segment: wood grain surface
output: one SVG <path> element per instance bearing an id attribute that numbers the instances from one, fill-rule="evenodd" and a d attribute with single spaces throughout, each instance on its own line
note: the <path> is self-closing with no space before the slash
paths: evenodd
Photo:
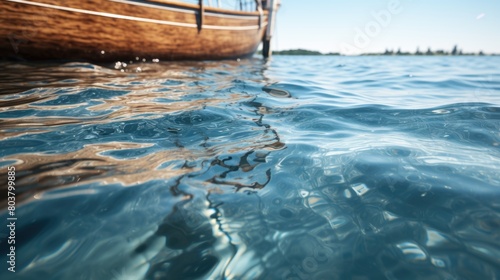
<path id="1" fill-rule="evenodd" d="M 76 0 L 36 0 L 37 3 L 59 6 L 78 10 L 63 10 L 1 0 L 0 5 L 0 57 L 34 60 L 47 60 L 60 59 L 71 60 L 80 59 L 92 61 L 124 61 L 133 60 L 137 57 L 141 59 L 180 60 L 228 59 L 248 56 L 254 53 L 263 37 L 265 26 L 258 28 L 258 13 L 234 13 L 206 8 L 203 21 L 203 26 L 200 31 L 196 28 L 197 18 L 196 6 L 162 0 L 163 6 L 156 8 L 154 3 L 150 2 L 146 5 L 133 5 L 122 2 L 99 0 L 80 1 Z M 169 25 L 164 22 L 169 22 L 193 25 L 192 27 Z M 93 14 L 79 12 L 79 10 L 89 11 Z M 267 23 L 267 14 L 264 14 L 264 23 Z M 150 20 L 163 22 L 162 23 L 148 22 Z M 187 12 L 177 11 L 184 8 Z M 242 28 L 245 30 L 229 30 Z M 119 15 L 115 17 L 107 15 Z"/>

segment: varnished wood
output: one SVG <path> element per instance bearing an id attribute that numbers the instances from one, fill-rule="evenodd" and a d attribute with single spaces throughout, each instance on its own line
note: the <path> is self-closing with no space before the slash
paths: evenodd
<path id="1" fill-rule="evenodd" d="M 199 14 L 199 6 L 164 0 L 154 0 L 163 4 L 158 7 L 153 1 L 130 3 L 125 1 L 93 0 L 84 1 L 76 0 L 26 0 L 46 6 L 39 6 L 3 0 L 0 3 L 0 57 L 6 57 L 38 60 L 57 59 L 81 59 L 95 61 L 133 60 L 137 57 L 141 59 L 179 60 L 184 59 L 193 60 L 238 58 L 248 56 L 254 53 L 263 37 L 267 23 L 267 12 L 264 10 L 263 25 L 259 28 L 259 12 L 237 12 L 204 6 L 201 30 L 197 29 L 197 18 Z M 62 7 L 69 10 L 57 9 L 47 5 Z"/>
<path id="2" fill-rule="evenodd" d="M 251 12 L 246 11 L 230 10 L 214 7 L 206 6 L 205 8 L 207 12 L 211 12 L 224 14 L 239 15 L 247 16 L 251 15 L 258 16 L 258 12 L 257 11 Z M 162 3 L 165 4 L 169 5 L 182 7 L 187 8 L 198 9 L 198 5 L 192 4 L 177 1 L 169 0 L 149 0 L 148 2 Z"/>

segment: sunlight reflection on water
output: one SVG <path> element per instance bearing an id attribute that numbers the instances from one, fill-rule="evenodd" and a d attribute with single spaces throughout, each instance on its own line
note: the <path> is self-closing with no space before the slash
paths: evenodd
<path id="1" fill-rule="evenodd" d="M 242 61 L 130 64 L 121 72 L 108 65 L 101 66 L 84 63 L 48 64 L 0 63 L 0 130 L 1 180 L 6 181 L 6 166 L 16 166 L 17 228 L 17 279 L 106 279 L 394 279 L 494 279 L 499 276 L 500 175 L 500 78 L 498 58 L 470 57 L 402 58 L 354 57 L 277 57 L 269 64 L 256 59 Z M 3 245 L 0 251 L 3 262 L 8 250 Z M 2 269 L 2 279 L 14 279 Z"/>

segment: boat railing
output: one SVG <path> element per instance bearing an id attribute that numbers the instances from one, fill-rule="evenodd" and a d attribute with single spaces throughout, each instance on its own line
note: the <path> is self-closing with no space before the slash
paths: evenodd
<path id="1" fill-rule="evenodd" d="M 252 12 L 257 11 L 260 3 L 264 3 L 263 7 L 265 7 L 265 2 L 268 1 L 256 0 L 203 0 L 203 5 L 206 7 L 213 7 L 232 10 Z M 178 0 L 178 1 L 197 5 L 200 4 L 200 0 Z"/>

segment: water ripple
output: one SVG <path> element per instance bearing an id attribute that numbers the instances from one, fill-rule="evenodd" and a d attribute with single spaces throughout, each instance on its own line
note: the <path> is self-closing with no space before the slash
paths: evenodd
<path id="1" fill-rule="evenodd" d="M 481 57 L 277 57 L 268 63 L 255 59 L 241 61 L 158 63 L 117 62 L 106 66 L 78 62 L 59 64 L 0 63 L 0 181 L 7 182 L 7 166 L 16 166 L 17 237 L 16 266 L 19 279 L 69 279 L 78 274 L 83 279 L 495 279 L 499 276 L 500 178 L 500 91 L 498 57 Z M 3 196 L 1 217 L 7 217 L 7 197 Z M 3 262 L 8 252 L 4 245 L 0 249 Z M 3 270 L 2 279 L 14 279 Z"/>

